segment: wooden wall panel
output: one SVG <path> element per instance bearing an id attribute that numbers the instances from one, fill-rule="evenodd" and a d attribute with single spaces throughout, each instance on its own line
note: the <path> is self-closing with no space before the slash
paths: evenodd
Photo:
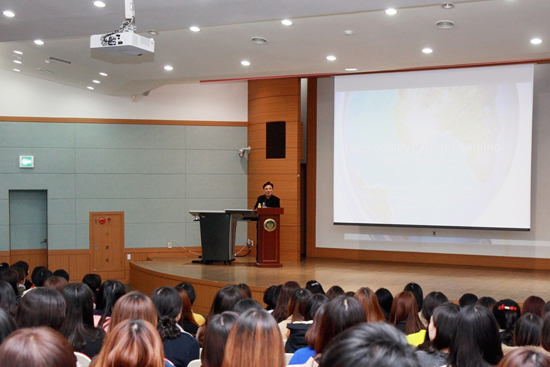
<path id="1" fill-rule="evenodd" d="M 48 249 L 40 249 L 32 250 L 28 250 L 11 250 L 10 255 L 10 259 L 11 260 L 7 261 L 10 265 L 20 260 L 26 261 L 29 265 L 29 277 L 34 268 L 38 266 L 47 266 L 49 269 L 48 258 Z M 51 271 L 56 270 L 55 268 Z"/>
<path id="2" fill-rule="evenodd" d="M 10 251 L 1 251 L 0 254 L 0 262 L 4 262 L 9 264 L 10 266 L 11 264 Z"/>
<path id="3" fill-rule="evenodd" d="M 257 197 L 262 194 L 262 186 L 267 180 L 274 183 L 274 194 L 281 199 L 281 206 L 285 209 L 285 213 L 281 218 L 281 238 L 285 240 L 285 245 L 281 244 L 281 251 L 285 253 L 283 261 L 300 261 L 300 212 L 299 208 L 301 198 L 300 163 L 303 155 L 301 134 L 302 126 L 300 119 L 300 78 L 295 78 L 249 81 L 249 116 L 248 143 L 252 149 L 248 164 L 248 206 L 252 208 Z M 265 159 L 266 135 L 266 123 L 272 121 L 286 121 L 286 153 L 284 159 Z M 256 227 L 251 223 L 248 233 L 248 238 L 256 238 Z"/>
<path id="4" fill-rule="evenodd" d="M 53 271 L 60 269 L 65 269 L 69 274 L 71 282 L 81 282 L 84 275 L 92 272 L 90 263 L 91 259 L 91 255 L 90 250 L 52 250 L 48 251 L 48 268 Z"/>

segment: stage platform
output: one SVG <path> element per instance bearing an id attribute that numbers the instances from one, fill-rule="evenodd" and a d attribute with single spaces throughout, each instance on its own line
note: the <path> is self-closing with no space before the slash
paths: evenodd
<path id="1" fill-rule="evenodd" d="M 165 285 L 175 285 L 184 281 L 193 283 L 197 294 L 194 311 L 205 314 L 209 311 L 211 302 L 217 290 L 228 284 L 246 283 L 252 288 L 254 298 L 261 302 L 264 290 L 271 285 L 282 284 L 292 279 L 304 287 L 307 281 L 314 279 L 320 282 L 326 291 L 333 285 L 339 285 L 347 291 L 356 291 L 359 287 L 367 286 L 374 290 L 384 286 L 394 294 L 402 290 L 408 282 L 417 282 L 423 289 L 425 295 L 434 290 L 443 292 L 452 300 L 458 300 L 462 294 L 469 292 L 480 296 L 490 296 L 496 299 L 510 298 L 522 303 L 529 295 L 537 295 L 546 301 L 550 301 L 550 272 L 507 269 L 490 269 L 474 267 L 463 267 L 382 263 L 349 260 L 308 258 L 298 262 L 284 262 L 282 268 L 259 268 L 255 266 L 255 259 L 251 257 L 238 258 L 230 265 L 217 264 L 209 265 L 191 263 L 196 258 L 184 257 L 152 258 L 148 261 L 135 261 L 130 263 L 130 286 L 132 290 L 139 290 L 148 295 L 157 287 Z"/>

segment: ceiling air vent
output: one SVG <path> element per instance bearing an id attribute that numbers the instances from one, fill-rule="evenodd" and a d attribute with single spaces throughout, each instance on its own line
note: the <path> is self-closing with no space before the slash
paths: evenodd
<path id="1" fill-rule="evenodd" d="M 54 62 L 67 65 L 71 65 L 73 63 L 70 61 L 54 57 L 50 57 L 49 60 L 52 62 Z"/>

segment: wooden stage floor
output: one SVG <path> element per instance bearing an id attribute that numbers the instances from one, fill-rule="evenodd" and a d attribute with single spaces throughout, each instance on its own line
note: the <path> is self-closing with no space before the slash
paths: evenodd
<path id="1" fill-rule="evenodd" d="M 361 287 L 366 286 L 374 290 L 384 286 L 394 294 L 402 290 L 408 282 L 417 282 L 423 289 L 425 295 L 432 291 L 442 291 L 450 300 L 458 300 L 462 294 L 469 292 L 480 296 L 490 296 L 496 299 L 511 298 L 521 303 L 530 295 L 540 296 L 546 301 L 550 300 L 550 271 L 539 271 L 461 267 L 383 263 L 349 260 L 308 258 L 298 262 L 284 262 L 282 268 L 257 268 L 253 257 L 238 258 L 230 265 L 216 264 L 212 265 L 194 264 L 191 257 L 176 257 L 174 258 L 154 258 L 149 261 L 136 261 L 131 263 L 130 287 L 149 294 L 159 285 L 174 285 L 182 281 L 192 282 L 197 290 L 196 312 L 207 313 L 213 296 L 218 289 L 227 284 L 247 283 L 252 288 L 255 299 L 261 300 L 263 291 L 271 285 L 282 284 L 287 281 L 294 280 L 304 286 L 307 281 L 314 279 L 321 283 L 326 291 L 333 285 L 339 285 L 347 291 L 354 291 Z"/>

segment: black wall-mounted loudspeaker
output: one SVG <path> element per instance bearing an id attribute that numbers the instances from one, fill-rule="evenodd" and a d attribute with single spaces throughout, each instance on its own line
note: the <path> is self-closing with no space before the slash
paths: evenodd
<path id="1" fill-rule="evenodd" d="M 286 121 L 277 121 L 273 122 L 266 122 L 266 159 L 286 158 Z"/>

